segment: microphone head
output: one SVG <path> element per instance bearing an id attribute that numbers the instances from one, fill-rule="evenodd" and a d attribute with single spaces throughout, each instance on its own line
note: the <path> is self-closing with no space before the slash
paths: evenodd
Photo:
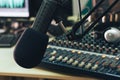
<path id="1" fill-rule="evenodd" d="M 29 28 L 30 29 L 26 29 L 21 36 L 17 43 L 16 47 L 14 51 L 14 58 L 17 64 L 22 67 L 27 68 L 32 68 L 38 65 L 41 61 L 45 52 L 48 42 L 48 36 L 44 34 L 41 34 L 41 33 Z"/>
<path id="2" fill-rule="evenodd" d="M 104 33 L 104 37 L 107 42 L 112 42 L 112 43 L 120 41 L 120 30 L 119 30 L 116 28 L 112 28 L 108 30 Z"/>

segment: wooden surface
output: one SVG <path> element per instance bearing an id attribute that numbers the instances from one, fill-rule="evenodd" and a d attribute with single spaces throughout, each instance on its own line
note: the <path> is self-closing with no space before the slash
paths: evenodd
<path id="1" fill-rule="evenodd" d="M 84 77 L 80 76 L 80 77 L 65 75 L 58 73 L 52 72 L 38 68 L 26 69 L 19 66 L 15 63 L 13 56 L 14 47 L 12 48 L 0 48 L 0 76 L 7 76 L 22 77 L 27 77 L 36 78 L 49 79 L 53 79 L 68 80 L 99 80 L 94 78 L 88 77 Z"/>

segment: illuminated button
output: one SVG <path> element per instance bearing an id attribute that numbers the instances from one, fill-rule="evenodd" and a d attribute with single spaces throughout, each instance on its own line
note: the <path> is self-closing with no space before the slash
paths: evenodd
<path id="1" fill-rule="evenodd" d="M 54 55 L 58 52 L 55 50 L 49 54 Z"/>
<path id="2" fill-rule="evenodd" d="M 71 57 L 71 59 L 66 62 L 69 64 L 70 64 L 74 61 Z"/>
<path id="3" fill-rule="evenodd" d="M 117 60 L 119 60 L 120 58 L 119 57 L 114 58 Z"/>
<path id="4" fill-rule="evenodd" d="M 51 56 L 53 57 L 49 58 L 49 61 L 53 61 L 55 58 L 55 56 Z"/>
<path id="5" fill-rule="evenodd" d="M 77 51 L 73 50 L 70 52 L 74 53 Z"/>
<path id="6" fill-rule="evenodd" d="M 68 57 L 65 57 L 62 61 L 62 62 L 66 62 L 68 59 Z"/>
<path id="7" fill-rule="evenodd" d="M 76 53 L 80 54 L 83 52 L 79 51 Z"/>
<path id="8" fill-rule="evenodd" d="M 98 64 L 95 64 L 92 68 L 92 70 L 96 70 L 98 68 Z"/>
<path id="9" fill-rule="evenodd" d="M 107 56 L 104 54 L 103 53 L 102 58 L 105 58 Z"/>
<path id="10" fill-rule="evenodd" d="M 71 64 L 74 66 L 76 66 L 79 62 L 76 60 Z"/>
<path id="11" fill-rule="evenodd" d="M 79 65 L 78 63 L 78 67 L 83 67 L 85 64 L 86 63 L 82 61 Z"/>
<path id="12" fill-rule="evenodd" d="M 60 57 L 56 58 L 57 61 L 61 61 L 63 58 L 63 56 L 58 56 Z"/>
<path id="13" fill-rule="evenodd" d="M 89 63 L 84 67 L 87 69 L 89 69 L 92 65 L 93 64 Z"/>

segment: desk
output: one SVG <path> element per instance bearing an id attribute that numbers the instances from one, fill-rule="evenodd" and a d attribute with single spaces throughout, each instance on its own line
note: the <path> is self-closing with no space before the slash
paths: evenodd
<path id="1" fill-rule="evenodd" d="M 0 48 L 0 76 L 6 76 L 21 77 L 29 77 L 34 78 L 45 79 L 49 79 L 53 80 L 53 79 L 68 80 L 97 80 L 99 79 L 88 77 L 82 77 L 82 76 L 80 77 L 65 75 L 58 73 L 45 70 L 44 70 L 40 68 L 38 68 L 26 69 L 19 66 L 15 63 L 13 56 L 14 47 L 12 48 Z"/>

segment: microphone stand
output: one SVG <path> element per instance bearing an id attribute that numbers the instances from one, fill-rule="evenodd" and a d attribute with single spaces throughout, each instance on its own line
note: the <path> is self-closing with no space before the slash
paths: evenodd
<path id="1" fill-rule="evenodd" d="M 75 35 L 75 33 L 79 27 L 79 25 L 83 24 L 86 19 L 100 6 L 104 1 L 105 0 L 101 0 L 88 14 L 79 22 L 74 25 L 71 32 L 67 35 L 68 39 L 71 40 L 80 39 L 81 38 L 92 29 L 101 18 L 107 13 L 116 5 L 119 0 L 115 0 L 107 9 L 108 10 L 104 10 L 106 11 L 98 18 L 97 19 L 97 20 L 92 23 L 83 33 L 84 34 L 79 35 Z"/>

